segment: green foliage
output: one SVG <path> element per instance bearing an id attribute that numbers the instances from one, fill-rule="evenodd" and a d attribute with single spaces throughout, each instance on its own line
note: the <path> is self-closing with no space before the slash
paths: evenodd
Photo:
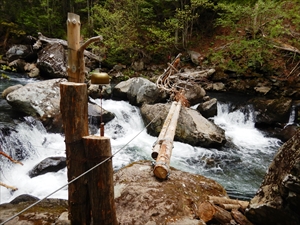
<path id="1" fill-rule="evenodd" d="M 9 80 L 11 78 L 9 76 L 3 73 L 2 72 L 1 77 L 0 79 L 4 79 Z"/>
<path id="2" fill-rule="evenodd" d="M 0 65 L 0 69 L 5 71 L 9 71 L 14 72 L 17 70 L 14 68 L 9 66 L 2 64 L 4 65 Z"/>
<path id="3" fill-rule="evenodd" d="M 283 38 L 291 33 L 290 27 L 285 26 L 285 22 L 287 19 L 292 20 L 291 14 L 284 8 L 289 2 L 279 2 L 268 0 L 266 1 L 258 0 L 255 5 L 225 4 L 219 4 L 220 16 L 216 23 L 216 25 L 224 28 L 230 30 L 230 34 L 226 38 L 227 45 L 221 50 L 217 52 L 212 52 L 209 57 L 209 62 L 234 71 L 238 73 L 243 73 L 250 68 L 253 70 L 258 70 L 264 66 L 268 66 L 267 63 L 273 59 L 273 48 L 269 41 Z M 298 20 L 296 25 L 300 25 Z"/>

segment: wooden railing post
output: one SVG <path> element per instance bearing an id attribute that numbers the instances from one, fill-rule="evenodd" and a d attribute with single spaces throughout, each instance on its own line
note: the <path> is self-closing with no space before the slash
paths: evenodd
<path id="1" fill-rule="evenodd" d="M 60 84 L 60 91 L 61 95 L 60 108 L 62 116 L 65 138 L 67 161 L 67 167 L 68 181 L 72 180 L 86 171 L 86 166 L 85 159 L 86 159 L 82 137 L 88 135 L 88 124 L 87 85 L 83 83 L 64 82 Z M 69 187 L 68 193 L 69 217 L 72 225 L 90 224 L 91 220 L 90 210 L 90 205 L 88 200 L 87 181 L 87 177 L 83 177 L 68 185 Z"/>
<path id="2" fill-rule="evenodd" d="M 68 13 L 67 25 L 68 45 L 68 82 L 61 83 L 61 97 L 60 108 L 62 116 L 65 136 L 67 161 L 68 177 L 69 182 L 85 172 L 93 166 L 100 162 L 111 155 L 110 139 L 103 137 L 99 139 L 95 138 L 82 138 L 89 137 L 88 126 L 88 105 L 87 86 L 85 83 L 85 70 L 84 53 L 85 49 L 90 43 L 102 40 L 102 35 L 88 39 L 84 44 L 80 46 L 80 17 L 72 13 Z M 114 205 L 113 178 L 113 172 L 111 160 L 105 163 L 102 167 L 98 168 L 75 181 L 69 184 L 69 218 L 72 225 L 90 225 L 91 223 L 105 225 L 117 225 L 116 214 Z"/>
<path id="3" fill-rule="evenodd" d="M 88 181 L 88 191 L 90 195 L 91 211 L 92 216 L 93 224 L 110 225 L 118 225 L 117 221 L 115 208 L 114 197 L 113 172 L 112 160 L 110 159 L 105 162 L 87 174 Z M 87 160 L 87 165 L 89 169 L 94 167 L 94 166 L 111 157 L 111 148 L 110 139 L 106 137 L 100 136 L 90 136 L 92 135 L 83 137 L 83 139 Z"/>

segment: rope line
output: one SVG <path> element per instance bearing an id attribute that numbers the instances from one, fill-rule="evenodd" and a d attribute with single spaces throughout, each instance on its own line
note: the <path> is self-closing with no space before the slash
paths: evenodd
<path id="1" fill-rule="evenodd" d="M 85 172 L 75 178 L 56 190 L 46 196 L 45 197 L 30 205 L 18 213 L 4 221 L 0 225 L 4 225 L 6 223 L 10 221 L 24 212 L 33 207 L 39 203 L 57 192 L 61 190 L 70 184 L 74 182 L 88 173 L 95 169 L 99 166 L 111 159 L 118 153 L 122 150 L 128 145 L 136 138 L 155 120 L 156 120 L 159 114 L 157 114 L 155 118 L 154 118 L 139 132 L 122 147 L 109 157 L 97 164 Z"/>

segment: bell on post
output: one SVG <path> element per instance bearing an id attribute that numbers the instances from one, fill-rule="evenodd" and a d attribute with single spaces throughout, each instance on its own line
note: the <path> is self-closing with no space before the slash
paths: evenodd
<path id="1" fill-rule="evenodd" d="M 94 72 L 96 73 L 92 73 L 91 78 L 91 83 L 97 85 L 108 85 L 110 81 L 109 75 L 107 73 L 101 72 Z"/>
<path id="2" fill-rule="evenodd" d="M 100 98 L 101 106 L 100 104 L 101 109 L 101 113 L 100 128 L 100 136 L 104 136 L 104 123 L 102 121 L 103 108 L 102 107 L 102 86 L 104 85 L 108 85 L 110 83 L 110 79 L 108 74 L 103 72 L 93 72 L 91 76 L 91 84 L 98 85 L 99 85 L 100 93 Z"/>

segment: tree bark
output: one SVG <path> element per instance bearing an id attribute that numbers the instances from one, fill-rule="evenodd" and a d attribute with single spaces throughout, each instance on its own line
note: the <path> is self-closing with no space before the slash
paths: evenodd
<path id="1" fill-rule="evenodd" d="M 180 101 L 176 103 L 176 108 L 174 109 L 174 113 L 171 120 L 163 140 L 156 162 L 156 164 L 153 171 L 155 176 L 160 179 L 166 179 L 169 173 L 170 167 L 170 160 L 172 152 L 173 146 L 173 142 L 177 125 L 177 123 L 179 116 L 181 108 L 181 103 Z"/>
<path id="2" fill-rule="evenodd" d="M 87 85 L 83 83 L 64 82 L 60 84 L 61 97 L 60 108 L 62 116 L 65 138 L 67 160 L 68 176 L 68 181 L 72 180 L 86 171 L 85 163 L 86 159 L 82 137 L 88 135 L 88 131 L 87 96 Z M 90 211 L 88 199 L 87 184 L 87 177 L 82 177 L 69 185 L 68 197 L 69 213 L 69 217 L 72 225 L 90 224 L 91 221 L 90 216 Z"/>
<path id="3" fill-rule="evenodd" d="M 229 205 L 227 204 L 239 205 L 241 209 L 245 210 L 248 207 L 249 203 L 248 201 L 244 201 L 231 199 L 224 197 L 212 196 L 210 196 L 208 197 L 210 202 L 217 205 L 227 205 L 225 204 Z"/>
<path id="4" fill-rule="evenodd" d="M 88 193 L 89 191 L 92 213 L 91 211 L 93 224 L 112 225 L 117 225 L 116 213 L 114 201 L 113 169 L 112 164 L 112 160 L 110 159 L 94 169 L 87 174 L 88 180 Z M 106 137 L 96 136 L 84 136 L 83 139 L 86 154 L 87 158 L 87 163 L 88 169 L 92 168 L 104 160 L 111 157 L 111 148 L 110 139 Z"/>

